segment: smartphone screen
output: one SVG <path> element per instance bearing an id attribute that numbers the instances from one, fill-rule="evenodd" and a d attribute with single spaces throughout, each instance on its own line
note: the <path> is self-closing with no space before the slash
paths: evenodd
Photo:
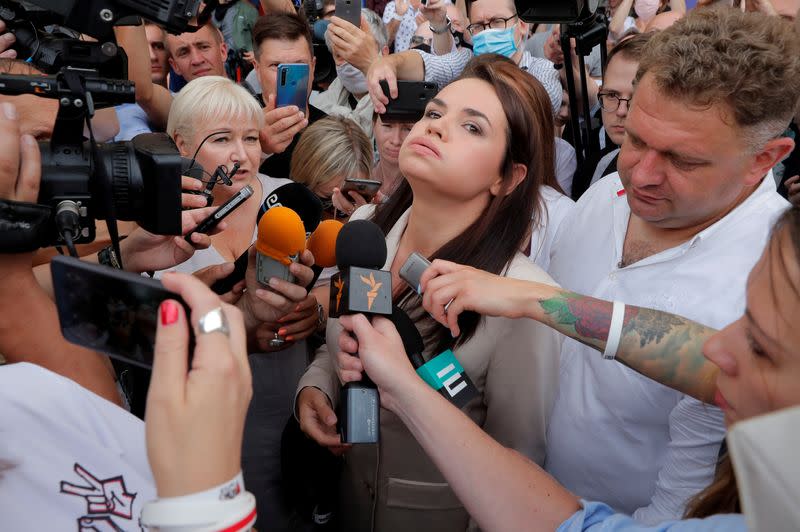
<path id="1" fill-rule="evenodd" d="M 165 289 L 159 281 L 100 265 L 88 263 L 72 257 L 58 256 L 52 260 L 51 267 L 56 304 L 63 336 L 70 342 L 150 370 L 152 366 L 159 307 L 164 300 L 173 299 L 181 303 L 188 317 L 191 311 L 179 296 Z M 191 360 L 194 344 L 192 335 L 188 354 Z"/>
<path id="2" fill-rule="evenodd" d="M 307 106 L 309 71 L 309 65 L 301 63 L 291 63 L 289 64 L 279 64 L 277 71 L 277 84 L 276 107 L 281 107 L 293 105 L 297 107 L 304 112 Z"/>
<path id="3" fill-rule="evenodd" d="M 348 193 L 351 191 L 355 192 L 362 196 L 366 202 L 371 202 L 374 197 L 380 189 L 382 183 L 378 181 L 362 179 L 347 178 L 340 190 L 347 200 L 352 200 Z"/>

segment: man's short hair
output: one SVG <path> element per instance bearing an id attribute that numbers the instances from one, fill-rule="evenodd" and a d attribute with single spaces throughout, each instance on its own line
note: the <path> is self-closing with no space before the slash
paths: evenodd
<path id="1" fill-rule="evenodd" d="M 253 37 L 254 51 L 257 58 L 260 53 L 260 46 L 266 40 L 295 41 L 302 38 L 306 40 L 312 57 L 313 53 L 312 34 L 309 26 L 304 18 L 296 14 L 290 13 L 272 13 L 258 19 L 252 30 Z"/>
<path id="2" fill-rule="evenodd" d="M 650 32 L 648 33 L 636 34 L 619 42 L 609 51 L 606 61 L 606 65 L 609 65 L 614 57 L 618 55 L 634 62 L 639 62 L 646 46 L 654 33 Z"/>
<path id="3" fill-rule="evenodd" d="M 388 43 L 388 31 L 380 16 L 373 10 L 366 8 L 362 8 L 361 12 L 365 19 L 378 46 L 379 54 Z M 329 32 L 327 30 L 325 36 L 325 42 L 328 49 L 333 54 L 333 48 L 331 38 Z"/>
<path id="4" fill-rule="evenodd" d="M 744 136 L 753 149 L 760 149 L 765 142 L 780 135 L 788 125 L 795 111 L 800 95 L 800 37 L 791 24 L 781 18 L 755 13 L 744 13 L 731 9 L 707 9 L 692 11 L 669 28 L 655 34 L 646 46 L 641 58 L 635 82 L 639 82 L 648 74 L 662 95 L 707 109 L 719 103 L 727 107 L 737 125 L 745 129 Z"/>
<path id="5" fill-rule="evenodd" d="M 165 28 L 161 25 L 154 22 L 148 20 L 144 20 L 144 26 L 146 27 L 151 26 L 156 27 L 160 30 L 162 34 L 163 40 L 165 43 L 168 34 Z"/>

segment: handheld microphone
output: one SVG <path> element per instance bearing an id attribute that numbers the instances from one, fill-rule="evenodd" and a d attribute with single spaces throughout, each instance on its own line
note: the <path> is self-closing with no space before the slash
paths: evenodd
<path id="1" fill-rule="evenodd" d="M 317 228 L 311 235 L 307 242 L 307 249 L 314 255 L 314 264 L 311 268 L 315 275 L 307 287 L 309 289 L 315 285 L 324 268 L 332 267 L 336 265 L 336 257 L 335 248 L 338 235 L 343 226 L 342 223 L 336 220 L 326 220 L 321 222 Z"/>
<path id="2" fill-rule="evenodd" d="M 256 278 L 260 284 L 267 285 L 271 276 L 294 282 L 294 277 L 289 270 L 290 263 L 298 261 L 300 253 L 305 249 L 305 231 L 302 220 L 295 212 L 286 207 L 276 207 L 269 210 L 261 219 L 258 224 L 258 235 L 256 243 Z"/>
<path id="3" fill-rule="evenodd" d="M 260 209 L 256 221 L 256 225 L 260 221 L 264 214 L 272 208 L 280 206 L 289 208 L 299 215 L 303 222 L 306 235 L 314 232 L 320 222 L 322 214 L 322 204 L 318 197 L 306 187 L 298 183 L 292 182 L 278 187 L 267 196 Z M 248 261 L 248 249 L 235 260 L 235 270 L 228 276 L 213 283 L 211 287 L 212 291 L 221 295 L 231 291 L 234 286 L 245 278 Z"/>
<path id="4" fill-rule="evenodd" d="M 343 314 L 363 313 L 369 315 L 391 315 L 391 273 L 380 269 L 386 261 L 387 253 L 384 234 L 377 225 L 368 220 L 355 220 L 344 225 L 338 235 L 336 242 L 336 261 L 340 271 L 331 278 L 330 317 L 338 317 Z"/>
<path id="5" fill-rule="evenodd" d="M 281 206 L 290 208 L 302 219 L 305 229 L 307 238 L 316 230 L 320 223 L 322 215 L 323 208 L 321 200 L 310 190 L 305 186 L 299 183 L 293 182 L 280 186 L 267 196 L 259 211 L 258 217 L 259 221 L 263 215 L 269 210 L 274 207 Z"/>
<path id="6" fill-rule="evenodd" d="M 479 395 L 477 388 L 466 373 L 452 351 L 448 349 L 426 362 L 423 357 L 424 345 L 422 337 L 417 328 L 409 316 L 401 309 L 394 307 L 392 314 L 389 318 L 395 326 L 402 340 L 405 351 L 418 375 L 450 402 L 460 409 L 466 405 L 473 399 Z"/>
<path id="7" fill-rule="evenodd" d="M 337 236 L 335 250 L 336 261 L 340 271 L 331 278 L 331 296 L 328 315 L 338 317 L 344 314 L 364 313 L 368 316 L 377 314 L 392 315 L 391 292 L 391 273 L 380 269 L 386 261 L 387 253 L 384 235 L 377 225 L 367 220 L 355 220 L 344 225 Z M 376 386 L 365 376 L 361 382 L 349 382 L 343 386 L 337 414 L 342 443 L 377 443 L 379 438 L 380 404 Z"/>

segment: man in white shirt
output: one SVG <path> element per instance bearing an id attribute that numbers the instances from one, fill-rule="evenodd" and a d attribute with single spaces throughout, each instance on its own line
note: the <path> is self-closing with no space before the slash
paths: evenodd
<path id="1" fill-rule="evenodd" d="M 554 245 L 550 271 L 559 284 L 580 293 L 680 314 L 717 329 L 729 324 L 744 311 L 746 278 L 763 249 L 773 219 L 789 204 L 777 195 L 769 169 L 793 148 L 793 140 L 780 137 L 800 96 L 800 41 L 788 24 L 775 18 L 724 10 L 695 12 L 650 40 L 641 59 L 616 173 L 598 182 L 581 198 L 570 218 L 564 221 Z M 638 375 L 621 364 L 606 364 L 593 350 L 568 339 L 562 346 L 560 389 L 549 426 L 546 468 L 568 489 L 590 500 L 600 500 L 649 524 L 682 516 L 688 499 L 712 482 L 723 434 L 722 412 Z M 653 330 L 650 341 L 661 342 L 663 331 Z"/>

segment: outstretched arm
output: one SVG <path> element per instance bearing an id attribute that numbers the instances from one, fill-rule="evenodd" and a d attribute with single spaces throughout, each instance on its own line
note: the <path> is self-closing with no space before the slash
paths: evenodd
<path id="1" fill-rule="evenodd" d="M 454 335 L 459 334 L 457 317 L 463 310 L 471 310 L 485 315 L 535 319 L 570 337 L 602 352 L 606 349 L 614 303 L 568 291 L 553 286 L 501 277 L 468 267 L 437 260 L 424 274 L 421 282 L 424 292 L 423 304 L 436 320 L 449 327 Z M 638 372 L 654 380 L 705 402 L 712 403 L 715 390 L 715 380 L 718 368 L 704 357 L 701 346 L 717 331 L 713 329 L 676 315 L 646 308 L 627 306 L 624 315 L 622 331 L 616 359 Z"/>

